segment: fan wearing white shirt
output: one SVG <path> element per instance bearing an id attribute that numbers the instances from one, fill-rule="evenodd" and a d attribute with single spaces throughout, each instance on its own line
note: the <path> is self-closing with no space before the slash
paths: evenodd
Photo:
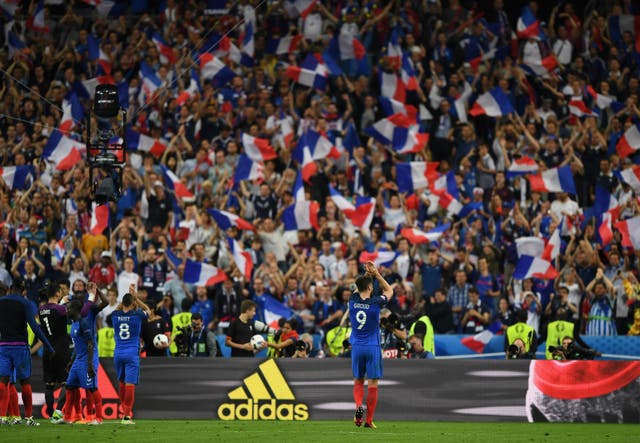
<path id="1" fill-rule="evenodd" d="M 558 28 L 558 38 L 553 44 L 553 53 L 555 54 L 558 61 L 561 65 L 565 66 L 570 64 L 572 60 L 573 51 L 573 47 L 572 43 L 568 39 L 568 34 L 566 29 L 563 25 Z"/>
<path id="2" fill-rule="evenodd" d="M 119 304 L 122 300 L 123 296 L 129 292 L 129 288 L 131 284 L 135 285 L 137 290 L 139 280 L 139 276 L 134 270 L 135 265 L 132 257 L 129 256 L 124 259 L 124 269 L 118 274 L 117 279 L 117 301 Z"/>

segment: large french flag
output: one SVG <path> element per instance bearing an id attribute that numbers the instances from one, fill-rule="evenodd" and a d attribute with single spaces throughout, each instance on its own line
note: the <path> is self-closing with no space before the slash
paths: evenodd
<path id="1" fill-rule="evenodd" d="M 443 192 L 447 192 L 453 196 L 458 196 L 459 192 L 456 180 L 455 174 L 453 170 L 449 170 L 446 174 L 440 176 L 434 181 L 430 181 L 429 185 L 430 189 L 434 194 L 439 195 Z"/>
<path id="2" fill-rule="evenodd" d="M 640 191 L 640 165 L 633 165 L 632 167 L 624 169 L 620 172 L 620 176 L 622 177 L 623 181 L 630 185 L 636 192 Z"/>
<path id="3" fill-rule="evenodd" d="M 417 123 L 418 117 L 418 110 L 412 105 L 407 105 L 403 103 L 388 97 L 380 96 L 378 101 L 383 111 L 387 116 L 391 116 L 395 114 L 402 114 L 406 116 L 412 124 Z"/>
<path id="4" fill-rule="evenodd" d="M 244 149 L 246 155 L 254 161 L 262 162 L 275 159 L 278 157 L 273 147 L 270 145 L 268 140 L 251 136 L 245 133 L 242 133 L 242 142 Z"/>
<path id="5" fill-rule="evenodd" d="M 298 83 L 305 86 L 318 89 L 326 89 L 329 71 L 325 64 L 318 61 L 313 55 L 309 54 L 300 66 L 288 66 L 286 70 L 286 76 Z"/>
<path id="6" fill-rule="evenodd" d="M 77 163 L 81 161 L 83 156 L 86 152 L 86 145 L 66 136 L 56 129 L 51 134 L 44 149 L 42 156 L 55 164 L 55 169 L 59 171 L 64 171 L 73 168 Z"/>
<path id="7" fill-rule="evenodd" d="M 605 188 L 597 184 L 595 186 L 595 197 L 594 201 L 593 208 L 594 215 L 598 216 L 608 211 L 614 211 L 615 214 L 619 214 L 619 203 L 617 199 Z"/>
<path id="8" fill-rule="evenodd" d="M 292 310 L 283 303 L 270 295 L 264 295 L 264 322 L 273 328 L 278 328 L 278 322 L 281 318 L 290 319 L 293 315 Z"/>
<path id="9" fill-rule="evenodd" d="M 163 64 L 169 64 L 173 65 L 177 62 L 178 58 L 174 49 L 171 45 L 167 44 L 160 34 L 158 32 L 154 32 L 152 36 L 152 41 L 156 47 L 160 55 L 160 62 Z"/>
<path id="10" fill-rule="evenodd" d="M 260 179 L 264 177 L 263 170 L 264 169 L 262 164 L 254 161 L 244 154 L 240 154 L 238 164 L 237 164 L 234 176 L 234 183 L 238 183 L 244 180 L 251 180 Z"/>
<path id="11" fill-rule="evenodd" d="M 591 109 L 585 104 L 583 100 L 573 99 L 569 101 L 568 105 L 570 113 L 578 117 L 597 117 L 598 115 L 597 110 Z"/>
<path id="12" fill-rule="evenodd" d="M 638 124 L 634 124 L 625 131 L 623 136 L 619 140 L 616 146 L 616 150 L 619 155 L 624 158 L 635 153 L 640 147 L 640 128 Z"/>
<path id="13" fill-rule="evenodd" d="M 0 176 L 8 188 L 14 190 L 21 190 L 26 188 L 28 183 L 31 176 L 31 166 L 22 165 L 20 166 L 10 166 L 0 167 Z"/>
<path id="14" fill-rule="evenodd" d="M 525 175 L 534 174 L 538 172 L 539 167 L 535 160 L 527 156 L 524 156 L 517 159 L 513 160 L 506 173 L 506 177 L 509 179 L 518 176 Z"/>
<path id="15" fill-rule="evenodd" d="M 517 256 L 519 257 L 524 256 L 532 256 L 537 257 L 541 256 L 543 252 L 545 247 L 545 243 L 543 239 L 538 237 L 532 236 L 528 236 L 526 237 L 521 237 L 515 240 Z"/>
<path id="16" fill-rule="evenodd" d="M 460 216 L 458 215 L 463 211 L 464 207 L 457 199 L 447 192 L 443 192 L 438 194 L 439 200 L 438 198 L 438 203 L 440 207 L 447 210 L 448 216 L 456 215 Z"/>
<path id="17" fill-rule="evenodd" d="M 100 75 L 111 75 L 112 69 L 112 65 L 110 59 L 100 46 L 100 40 L 90 33 L 87 37 L 88 59 L 90 61 L 95 61 L 98 68 L 99 68 L 97 73 Z"/>
<path id="18" fill-rule="evenodd" d="M 630 247 L 637 251 L 640 250 L 640 216 L 626 219 L 626 220 L 615 223 L 615 227 L 619 230 L 622 236 L 622 246 L 626 247 Z"/>
<path id="19" fill-rule="evenodd" d="M 298 173 L 294 187 L 293 192 L 295 198 L 295 202 L 284 210 L 282 215 L 282 219 L 285 231 L 294 231 L 314 228 L 319 229 L 318 218 L 319 204 L 314 201 L 307 201 L 305 197 L 304 187 L 302 179 L 302 175 Z"/>
<path id="20" fill-rule="evenodd" d="M 233 238 L 227 237 L 228 246 L 233 258 L 235 263 L 238 268 L 243 274 L 248 281 L 250 281 L 252 276 L 253 267 L 254 265 L 250 253 L 243 250 L 240 246 L 239 242 Z"/>
<path id="21" fill-rule="evenodd" d="M 428 134 L 418 133 L 417 129 L 408 118 L 408 117 L 402 114 L 394 114 L 394 115 L 378 121 L 369 127 L 365 129 L 365 133 L 371 136 L 378 141 L 386 145 L 390 145 L 392 149 L 398 153 L 404 154 L 409 153 L 416 153 L 422 151 L 430 139 Z"/>
<path id="22" fill-rule="evenodd" d="M 130 128 L 127 128 L 126 134 L 127 138 L 127 147 L 130 149 L 134 149 L 140 151 L 149 152 L 158 158 L 162 155 L 167 148 L 167 144 L 166 140 L 159 139 L 155 139 Z"/>
<path id="23" fill-rule="evenodd" d="M 495 117 L 504 116 L 515 112 L 515 111 L 509 100 L 500 87 L 497 87 L 484 94 L 480 95 L 469 112 L 469 114 L 473 116 L 484 115 L 491 117 Z"/>
<path id="24" fill-rule="evenodd" d="M 192 198 L 193 194 L 170 169 L 163 165 L 161 165 L 165 182 L 168 188 L 172 190 L 177 197 L 182 198 Z"/>
<path id="25" fill-rule="evenodd" d="M 63 115 L 60 122 L 59 129 L 63 134 L 68 135 L 72 128 L 83 121 L 84 117 L 84 110 L 77 96 L 74 92 L 70 91 L 64 98 L 62 103 Z"/>
<path id="26" fill-rule="evenodd" d="M 522 280 L 530 278 L 549 279 L 555 279 L 558 274 L 551 262 L 540 258 L 526 255 L 522 255 L 519 259 L 514 271 L 513 276 L 514 279 Z"/>
<path id="27" fill-rule="evenodd" d="M 268 54 L 283 55 L 292 53 L 296 51 L 300 43 L 304 37 L 303 35 L 296 35 L 294 36 L 290 36 L 279 38 L 270 38 L 266 43 L 264 51 Z"/>
<path id="28" fill-rule="evenodd" d="M 410 194 L 414 193 L 416 190 L 428 187 L 430 181 L 435 181 L 438 177 L 437 169 L 440 163 L 434 162 L 408 162 L 406 163 L 396 163 L 396 178 L 399 192 L 406 192 Z"/>
<path id="29" fill-rule="evenodd" d="M 340 33 L 339 36 L 335 37 L 333 43 L 338 50 L 340 60 L 362 60 L 366 54 L 366 50 L 362 43 L 353 35 L 349 34 Z"/>
<path id="30" fill-rule="evenodd" d="M 530 6 L 525 6 L 522 10 L 517 22 L 517 34 L 519 38 L 524 39 L 532 38 L 540 40 L 545 38 L 540 26 L 540 23 L 535 16 L 529 7 Z"/>
<path id="31" fill-rule="evenodd" d="M 450 224 L 445 224 L 443 225 L 437 226 L 429 231 L 425 232 L 416 228 L 404 228 L 400 231 L 400 235 L 408 240 L 412 244 L 420 244 L 424 243 L 435 242 L 439 240 L 446 231 L 450 228 Z"/>
<path id="32" fill-rule="evenodd" d="M 39 0 L 34 11 L 33 15 L 28 18 L 27 23 L 27 27 L 32 30 L 41 33 L 49 33 L 49 28 L 45 22 L 45 17 L 44 0 Z"/>
<path id="33" fill-rule="evenodd" d="M 185 265 L 183 279 L 184 283 L 192 284 L 196 286 L 212 286 L 224 281 L 227 279 L 226 274 L 214 266 L 204 263 L 202 263 L 187 259 Z"/>
<path id="34" fill-rule="evenodd" d="M 317 167 L 314 161 L 327 158 L 327 157 L 336 159 L 340 158 L 341 154 L 339 150 L 331 142 L 328 138 L 318 132 L 309 129 L 301 137 L 293 153 L 293 159 L 297 161 L 302 167 L 303 177 L 305 181 L 309 181 L 310 177 L 317 172 Z"/>
<path id="35" fill-rule="evenodd" d="M 217 224 L 221 230 L 225 231 L 231 227 L 235 227 L 241 230 L 254 230 L 253 225 L 249 222 L 232 213 L 225 211 L 209 208 L 208 212 Z"/>
<path id="36" fill-rule="evenodd" d="M 92 208 L 90 224 L 90 231 L 92 235 L 96 236 L 102 234 L 109 224 L 109 207 L 107 204 L 101 205 L 97 205 L 96 203 L 92 203 Z"/>
<path id="37" fill-rule="evenodd" d="M 541 192 L 564 192 L 576 195 L 575 182 L 574 184 L 573 175 L 570 166 L 562 166 L 564 167 L 553 168 L 539 174 L 526 176 L 528 177 L 532 191 Z"/>
<path id="38" fill-rule="evenodd" d="M 359 257 L 359 262 L 363 264 L 370 261 L 374 263 L 376 267 L 382 267 L 380 266 L 390 267 L 397 257 L 398 253 L 394 251 L 379 250 L 372 252 L 362 251 Z"/>
<path id="39" fill-rule="evenodd" d="M 380 73 L 381 91 L 381 95 L 395 100 L 401 102 L 406 102 L 406 89 L 405 85 L 400 76 L 396 73 L 388 73 L 383 71 Z"/>
<path id="40" fill-rule="evenodd" d="M 218 86 L 224 86 L 236 76 L 235 72 L 225 65 L 220 59 L 209 53 L 204 53 L 199 55 L 199 59 L 201 75 L 204 79 L 213 79 Z"/>
<path id="41" fill-rule="evenodd" d="M 336 205 L 352 223 L 355 226 L 361 228 L 369 228 L 375 212 L 375 198 L 358 196 L 356 198 L 355 205 L 349 201 L 332 186 L 329 185 L 330 196 Z"/>

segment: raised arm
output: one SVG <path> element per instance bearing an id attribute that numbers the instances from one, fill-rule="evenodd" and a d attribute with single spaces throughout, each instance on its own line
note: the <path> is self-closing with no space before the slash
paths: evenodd
<path id="1" fill-rule="evenodd" d="M 389 300 L 393 295 L 393 289 L 390 285 L 379 272 L 375 265 L 371 260 L 366 263 L 366 271 L 368 275 L 377 279 L 380 285 L 383 295 Z"/>

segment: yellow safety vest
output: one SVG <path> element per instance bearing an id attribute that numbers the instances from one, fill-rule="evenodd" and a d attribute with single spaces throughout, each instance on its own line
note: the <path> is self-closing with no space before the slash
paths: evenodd
<path id="1" fill-rule="evenodd" d="M 111 358 L 114 356 L 115 344 L 114 333 L 114 329 L 110 327 L 104 327 L 98 330 L 98 356 L 102 358 L 103 357 L 107 357 Z"/>
<path id="2" fill-rule="evenodd" d="M 513 325 L 509 326 L 506 332 L 508 343 L 510 346 L 518 338 L 524 342 L 525 346 L 525 352 L 529 353 L 531 349 L 533 337 L 536 334 L 533 328 L 525 323 L 520 322 Z"/>
<path id="3" fill-rule="evenodd" d="M 171 342 L 170 349 L 171 354 L 176 354 L 178 350 L 176 345 L 174 341 L 175 337 L 178 333 L 178 327 L 188 327 L 191 323 L 191 318 L 192 314 L 189 312 L 182 312 L 171 317 L 172 323 L 172 338 Z"/>
<path id="4" fill-rule="evenodd" d="M 552 359 L 552 353 L 548 351 L 549 346 L 557 347 L 562 345 L 562 339 L 567 336 L 574 338 L 574 324 L 570 322 L 560 320 L 549 323 L 547 329 L 547 337 L 545 347 L 545 356 L 547 360 Z"/>
<path id="5" fill-rule="evenodd" d="M 351 328 L 347 327 L 340 327 L 338 326 L 328 331 L 326 337 L 327 348 L 332 356 L 336 356 L 339 355 L 342 349 L 342 345 L 343 341 L 349 337 L 351 333 Z"/>
<path id="6" fill-rule="evenodd" d="M 414 336 L 414 329 L 418 322 L 423 322 L 426 326 L 426 332 L 423 340 L 423 344 L 424 350 L 430 352 L 435 356 L 435 338 L 434 329 L 431 322 L 429 316 L 424 315 L 415 322 L 411 326 L 409 334 Z"/>

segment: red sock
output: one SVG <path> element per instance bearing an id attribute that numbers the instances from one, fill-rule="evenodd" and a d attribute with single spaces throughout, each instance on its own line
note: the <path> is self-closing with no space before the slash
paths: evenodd
<path id="1" fill-rule="evenodd" d="M 135 385 L 126 385 L 125 392 L 125 397 L 123 409 L 124 416 L 132 417 L 132 411 L 135 395 Z"/>
<path id="2" fill-rule="evenodd" d="M 32 392 L 32 388 L 30 384 L 23 384 L 22 387 L 22 394 L 21 394 L 25 412 L 25 417 L 32 417 L 33 413 Z"/>
<path id="3" fill-rule="evenodd" d="M 124 382 L 120 381 L 119 384 L 119 388 L 118 393 L 121 405 L 124 403 L 125 390 L 125 386 L 126 386 Z"/>
<path id="4" fill-rule="evenodd" d="M 95 411 L 93 394 L 90 390 L 86 389 L 85 390 L 86 412 L 86 417 L 90 419 L 91 418 L 95 415 Z"/>
<path id="5" fill-rule="evenodd" d="M 370 424 L 372 423 L 377 403 L 378 397 L 378 386 L 368 386 L 368 391 L 366 405 L 367 403 L 367 417 L 366 422 Z"/>
<path id="6" fill-rule="evenodd" d="M 364 397 L 364 383 L 360 381 L 356 381 L 354 382 L 353 393 L 354 399 L 356 406 L 357 407 L 363 406 L 362 405 Z"/>
<path id="7" fill-rule="evenodd" d="M 95 410 L 95 417 L 100 420 L 104 419 L 103 418 L 102 405 L 102 397 L 98 389 L 97 389 L 92 393 L 93 397 L 93 401 Z"/>
<path id="8" fill-rule="evenodd" d="M 67 388 L 66 393 L 66 399 L 65 404 L 62 410 L 64 419 L 68 420 L 70 419 L 73 412 L 73 408 L 76 389 L 71 389 Z"/>
<path id="9" fill-rule="evenodd" d="M 5 417 L 7 414 L 7 410 L 9 399 L 9 387 L 8 383 L 0 383 L 0 417 Z"/>
<path id="10" fill-rule="evenodd" d="M 73 407 L 75 411 L 72 417 L 74 416 L 80 418 L 82 418 L 83 411 L 82 404 L 82 400 L 80 390 L 79 388 L 75 390 L 75 392 L 73 406 Z"/>
<path id="11" fill-rule="evenodd" d="M 9 384 L 9 400 L 7 410 L 7 415 L 16 417 L 20 416 L 20 411 L 18 399 L 18 394 L 16 388 L 14 384 Z"/>

